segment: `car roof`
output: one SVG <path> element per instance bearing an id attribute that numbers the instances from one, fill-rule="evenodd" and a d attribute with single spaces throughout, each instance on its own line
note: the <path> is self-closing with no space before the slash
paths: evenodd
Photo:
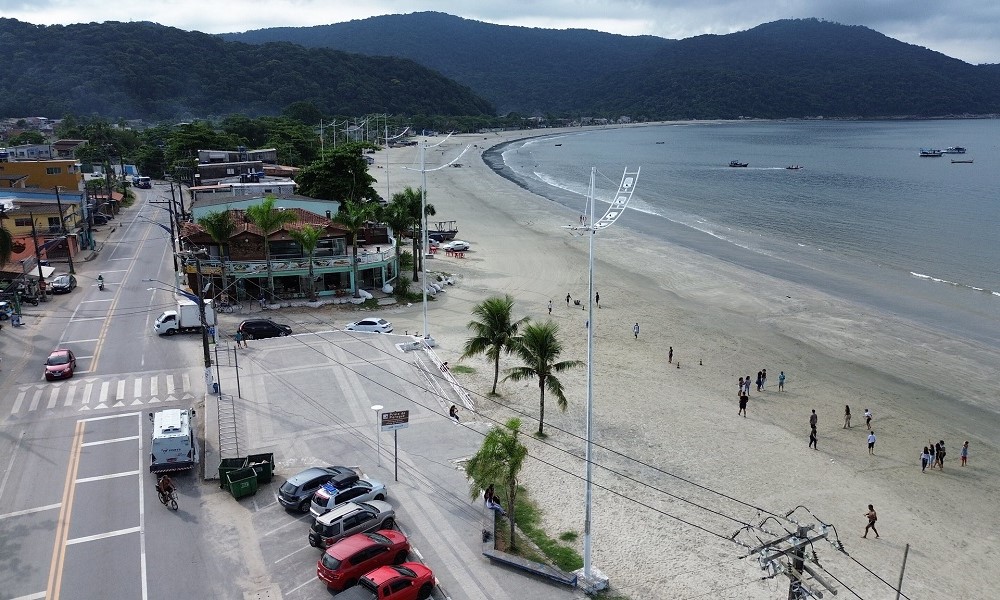
<path id="1" fill-rule="evenodd" d="M 337 558 L 343 558 L 352 554 L 359 550 L 369 547 L 381 544 L 370 538 L 367 533 L 359 533 L 350 536 L 339 541 L 330 546 L 326 551 L 327 554 L 331 554 Z"/>
<path id="2" fill-rule="evenodd" d="M 407 562 L 399 565 L 382 566 L 366 574 L 365 577 L 380 587 L 385 582 L 393 580 L 401 576 L 401 574 L 396 567 L 412 570 L 418 577 L 431 570 L 419 563 Z"/>
<path id="3" fill-rule="evenodd" d="M 326 525 L 330 524 L 340 519 L 361 509 L 361 507 L 356 502 L 347 502 L 335 508 L 331 511 L 317 518 L 317 522 L 320 522 Z"/>
<path id="4" fill-rule="evenodd" d="M 70 350 L 66 348 L 58 348 L 50 352 L 49 356 L 65 354 L 71 354 Z"/>
<path id="5" fill-rule="evenodd" d="M 310 467 L 290 477 L 287 481 L 296 485 L 300 485 L 317 477 L 324 475 L 332 475 L 333 471 L 323 467 Z"/>

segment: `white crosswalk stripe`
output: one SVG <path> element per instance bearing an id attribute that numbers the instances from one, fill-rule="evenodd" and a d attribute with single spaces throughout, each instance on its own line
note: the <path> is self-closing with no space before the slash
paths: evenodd
<path id="1" fill-rule="evenodd" d="M 45 413 L 67 408 L 71 410 L 97 410 L 127 407 L 166 402 L 190 400 L 194 398 L 190 384 L 190 374 L 186 372 L 159 372 L 134 375 L 98 377 L 89 375 L 79 376 L 67 382 L 42 383 L 19 386 L 11 412 L 11 416 L 36 412 Z M 163 388 L 167 393 L 165 397 L 160 397 L 158 393 Z"/>

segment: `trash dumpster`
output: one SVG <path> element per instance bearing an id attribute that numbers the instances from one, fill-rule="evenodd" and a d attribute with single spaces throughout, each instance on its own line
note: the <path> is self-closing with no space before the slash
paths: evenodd
<path id="1" fill-rule="evenodd" d="M 228 483 L 227 474 L 233 471 L 247 467 L 247 458 L 227 458 L 222 460 L 219 466 L 219 471 L 220 487 L 224 489 L 228 488 Z"/>
<path id="2" fill-rule="evenodd" d="M 266 484 L 270 482 L 272 478 L 274 469 L 274 457 L 273 453 L 249 454 L 246 459 L 247 462 L 246 467 L 251 468 L 255 471 L 258 484 Z"/>
<path id="3" fill-rule="evenodd" d="M 234 498 L 238 499 L 256 493 L 258 489 L 257 476 L 255 472 L 252 468 L 242 468 L 227 473 L 226 480 L 230 491 Z"/>

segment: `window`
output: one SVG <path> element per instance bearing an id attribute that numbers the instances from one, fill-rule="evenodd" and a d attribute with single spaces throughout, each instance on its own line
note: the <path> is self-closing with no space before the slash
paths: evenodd
<path id="1" fill-rule="evenodd" d="M 47 167 L 46 170 L 46 174 L 49 175 L 54 175 L 61 174 L 62 172 L 62 167 Z"/>
<path id="2" fill-rule="evenodd" d="M 32 227 L 32 222 L 31 218 L 23 217 L 18 217 L 20 218 L 15 218 L 14 223 L 15 221 L 15 226 L 22 227 Z"/>
<path id="3" fill-rule="evenodd" d="M 60 225 L 60 221 L 59 217 L 48 217 L 48 224 L 50 228 L 55 227 L 59 227 Z"/>

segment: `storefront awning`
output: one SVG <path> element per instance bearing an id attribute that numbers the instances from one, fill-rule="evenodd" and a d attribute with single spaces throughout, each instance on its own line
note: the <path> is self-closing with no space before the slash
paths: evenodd
<path id="1" fill-rule="evenodd" d="M 42 279 L 47 279 L 53 275 L 56 270 L 54 267 L 42 265 L 41 267 Z M 29 272 L 25 273 L 26 276 L 31 277 L 38 278 L 39 275 L 37 266 Z"/>

